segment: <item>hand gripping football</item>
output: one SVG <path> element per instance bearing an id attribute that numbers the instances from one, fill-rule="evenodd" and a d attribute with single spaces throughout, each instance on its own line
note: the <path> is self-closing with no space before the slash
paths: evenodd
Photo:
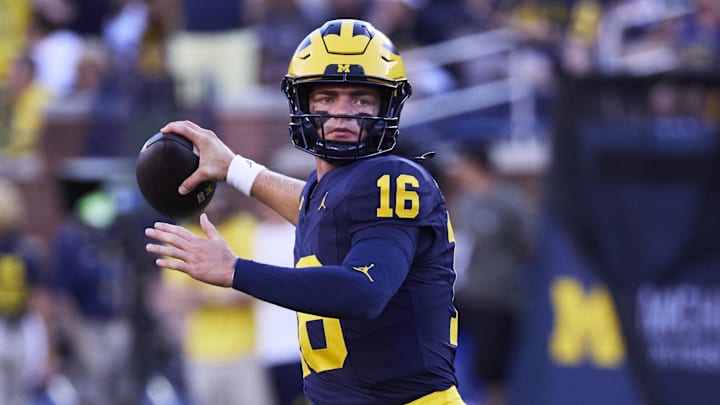
<path id="1" fill-rule="evenodd" d="M 199 164 L 199 156 L 193 144 L 186 138 L 180 135 L 172 133 L 157 133 L 148 139 L 139 153 L 136 166 L 136 179 L 141 193 L 150 206 L 162 215 L 176 219 L 181 219 L 197 214 L 207 206 L 213 197 L 217 184 L 212 181 L 207 181 L 200 184 L 188 194 L 181 196 L 178 192 L 179 185 L 196 170 Z"/>

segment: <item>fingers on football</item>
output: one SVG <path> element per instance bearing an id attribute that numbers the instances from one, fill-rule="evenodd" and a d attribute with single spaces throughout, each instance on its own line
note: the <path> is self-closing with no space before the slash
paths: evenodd
<path id="1" fill-rule="evenodd" d="M 211 139 L 216 137 L 213 131 L 206 129 L 191 121 L 187 120 L 183 121 L 177 121 L 171 122 L 164 126 L 160 131 L 164 133 L 173 132 L 182 135 L 191 141 L 199 149 L 201 149 L 205 143 L 203 140 Z"/>
<path id="2" fill-rule="evenodd" d="M 184 121 L 177 121 L 171 122 L 164 126 L 160 131 L 164 133 L 173 132 L 182 135 L 186 137 L 192 141 L 196 138 L 196 133 L 200 131 L 202 128 L 196 124 L 191 121 L 186 120 Z"/>

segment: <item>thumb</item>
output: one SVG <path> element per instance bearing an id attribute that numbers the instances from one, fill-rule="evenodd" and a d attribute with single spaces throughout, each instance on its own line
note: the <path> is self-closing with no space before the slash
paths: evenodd
<path id="1" fill-rule="evenodd" d="M 182 182 L 178 189 L 178 193 L 182 195 L 187 195 L 190 191 L 195 189 L 202 181 L 201 176 L 198 170 L 194 172 Z"/>
<path id="2" fill-rule="evenodd" d="M 213 240 L 222 239 L 222 237 L 216 228 L 209 219 L 206 213 L 202 213 L 200 217 L 200 224 L 201 228 L 208 238 L 208 239 Z"/>

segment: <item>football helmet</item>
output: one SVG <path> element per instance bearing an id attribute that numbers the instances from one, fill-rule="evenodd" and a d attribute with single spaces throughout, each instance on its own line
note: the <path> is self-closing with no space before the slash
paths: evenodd
<path id="1" fill-rule="evenodd" d="M 366 21 L 351 19 L 339 19 L 329 21 L 306 36 L 297 48 L 290 62 L 287 74 L 282 81 L 282 89 L 289 101 L 290 113 L 289 129 L 293 145 L 302 150 L 336 164 L 378 155 L 392 150 L 396 145 L 400 113 L 404 103 L 411 93 L 411 87 L 406 77 L 403 61 L 393 43 L 383 34 Z M 330 115 L 326 112 L 312 112 L 308 109 L 310 88 L 318 84 L 345 84 L 374 86 L 380 90 L 382 96 L 380 112 L 377 116 L 366 115 L 344 116 Z M 323 123 L 332 117 L 357 119 L 361 130 L 355 142 L 325 140 Z"/>

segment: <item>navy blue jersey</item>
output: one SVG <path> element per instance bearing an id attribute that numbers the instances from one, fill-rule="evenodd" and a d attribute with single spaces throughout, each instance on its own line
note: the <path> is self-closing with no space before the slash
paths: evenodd
<path id="1" fill-rule="evenodd" d="M 454 242 L 444 199 L 436 183 L 429 173 L 417 164 L 396 156 L 385 156 L 360 161 L 329 171 L 319 183 L 314 172 L 310 177 L 302 193 L 294 254 L 298 273 L 304 267 L 348 265 L 364 275 L 357 288 L 374 288 L 374 279 L 387 276 L 377 272 L 405 272 L 377 317 L 370 319 L 347 317 L 333 318 L 298 312 L 300 346 L 302 354 L 306 394 L 314 404 L 403 404 L 434 391 L 446 389 L 456 383 L 453 364 L 456 346 L 456 311 L 452 303 L 455 274 L 453 268 Z M 408 252 L 409 270 L 374 266 L 383 261 L 382 245 L 377 249 L 348 257 L 351 248 L 366 239 L 383 239 L 396 251 Z M 411 239 L 392 235 L 413 235 Z"/>
<path id="2" fill-rule="evenodd" d="M 55 234 L 54 259 L 54 287 L 57 293 L 65 294 L 73 300 L 82 314 L 95 319 L 106 319 L 124 314 L 127 309 L 128 300 L 126 276 L 129 270 L 127 258 L 122 246 L 120 238 L 113 227 L 105 229 L 91 227 L 78 219 L 74 217 L 64 222 Z"/>

